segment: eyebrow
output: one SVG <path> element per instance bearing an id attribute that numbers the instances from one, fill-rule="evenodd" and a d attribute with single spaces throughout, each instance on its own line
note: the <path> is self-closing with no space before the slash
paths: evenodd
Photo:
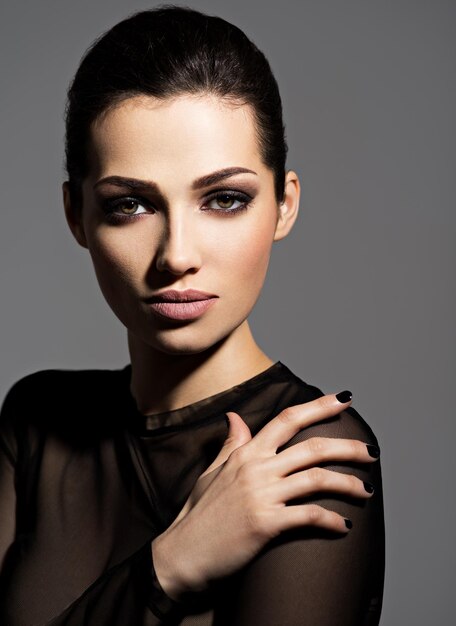
<path id="1" fill-rule="evenodd" d="M 101 179 L 94 184 L 94 189 L 103 184 L 109 184 L 134 190 L 143 190 L 160 193 L 158 185 L 153 181 L 141 180 L 139 179 L 113 175 Z M 211 173 L 198 178 L 193 181 L 191 188 L 197 190 L 208 186 L 218 182 L 226 178 L 243 173 L 250 173 L 258 176 L 258 174 L 252 170 L 242 167 L 228 167 Z"/>

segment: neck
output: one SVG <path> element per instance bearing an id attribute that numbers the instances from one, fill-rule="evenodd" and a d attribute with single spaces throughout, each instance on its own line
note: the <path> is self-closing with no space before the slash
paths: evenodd
<path id="1" fill-rule="evenodd" d="M 259 347 L 254 340 L 247 319 L 229 335 L 208 349 L 194 354 L 172 354 L 163 352 L 153 348 L 128 332 L 128 344 L 132 369 L 130 389 L 140 413 L 148 415 L 177 409 L 230 388 L 262 372 L 274 363 Z"/>

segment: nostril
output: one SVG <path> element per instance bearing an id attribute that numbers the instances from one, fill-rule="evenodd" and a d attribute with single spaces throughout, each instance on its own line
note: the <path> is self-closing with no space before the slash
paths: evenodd
<path id="1" fill-rule="evenodd" d="M 158 271 L 163 272 L 168 272 L 174 275 L 182 275 L 188 272 L 196 272 L 200 266 L 198 259 L 191 258 L 188 256 L 176 256 L 164 255 L 158 257 L 155 264 Z"/>

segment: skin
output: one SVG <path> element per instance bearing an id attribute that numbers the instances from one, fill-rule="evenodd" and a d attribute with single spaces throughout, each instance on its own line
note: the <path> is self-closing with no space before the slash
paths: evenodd
<path id="1" fill-rule="evenodd" d="M 262 428 L 253 438 L 249 428 L 240 415 L 234 412 L 228 412 L 230 424 L 228 436 L 218 456 L 199 478 L 180 513 L 166 530 L 151 542 L 151 551 L 156 573 L 162 587 L 169 596 L 177 600 L 185 599 L 187 593 L 206 591 L 213 581 L 233 574 L 253 559 L 267 543 L 285 530 L 307 526 L 316 526 L 343 533 L 349 532 L 342 515 L 314 503 L 286 506 L 288 500 L 324 491 L 339 492 L 357 498 L 370 498 L 373 494 L 366 490 L 361 480 L 355 476 L 317 467 L 322 462 L 337 460 L 371 463 L 377 460 L 370 456 L 367 446 L 362 441 L 334 438 L 314 437 L 291 446 L 277 453 L 277 449 L 287 443 L 297 432 L 327 417 L 336 415 L 352 401 L 341 403 L 333 393 L 308 402 L 286 408 Z"/>
<path id="2" fill-rule="evenodd" d="M 141 412 L 150 414 L 179 408 L 234 386 L 271 366 L 274 362 L 255 343 L 247 319 L 263 287 L 273 243 L 284 238 L 292 229 L 298 213 L 300 186 L 296 172 L 287 171 L 283 203 L 275 202 L 273 172 L 261 162 L 252 112 L 248 105 L 234 106 L 205 93 L 160 101 L 144 96 L 131 98 L 105 114 L 92 126 L 89 153 L 91 168 L 83 186 L 82 212 L 72 209 L 67 182 L 62 185 L 66 219 L 77 242 L 89 251 L 102 293 L 112 310 L 127 329 L 132 369 L 131 391 Z M 341 515 L 314 504 L 286 507 L 287 500 L 322 490 L 340 492 L 361 498 L 371 497 L 357 477 L 315 467 L 318 463 L 335 459 L 374 462 L 364 443 L 341 439 L 313 438 L 277 453 L 277 449 L 303 427 L 346 409 L 333 394 L 286 409 L 267 424 L 254 438 L 240 415 L 229 411 L 230 426 L 227 440 L 215 461 L 199 478 L 184 507 L 169 528 L 150 543 L 156 575 L 166 593 L 177 600 L 183 593 L 204 590 L 213 580 L 233 573 L 253 558 L 269 540 L 288 528 L 313 524 L 344 533 L 349 532 Z M 175 323 L 154 317 L 144 299 L 167 288 L 204 290 L 218 296 L 215 304 L 196 320 Z M 108 194 L 126 197 L 136 194 L 107 184 L 93 186 L 103 178 L 114 175 L 155 181 L 160 193 L 139 193 L 144 200 L 117 207 L 116 212 L 139 215 L 117 224 L 110 222 L 100 207 Z M 220 169 L 234 166 L 247 168 L 256 172 L 240 174 L 198 190 L 192 190 L 193 180 Z M 220 210 L 241 204 L 237 199 L 231 205 L 223 195 L 207 200 L 213 190 L 237 190 L 253 196 L 247 209 L 230 216 Z"/>
<path id="3" fill-rule="evenodd" d="M 300 187 L 298 176 L 291 170 L 286 175 L 284 200 L 280 205 L 275 198 L 272 171 L 261 162 L 252 111 L 249 105 L 234 106 L 212 95 L 184 95 L 163 101 L 147 96 L 136 96 L 123 102 L 92 124 L 90 147 L 90 174 L 83 183 L 83 207 L 80 215 L 72 209 L 67 181 L 62 185 L 65 213 L 69 226 L 78 243 L 89 251 L 100 287 L 109 306 L 127 329 L 132 369 L 131 390 L 140 411 L 145 415 L 175 409 L 229 388 L 261 372 L 274 363 L 255 342 L 247 319 L 259 296 L 265 279 L 273 243 L 282 239 L 290 232 L 298 214 Z M 217 295 L 216 303 L 198 319 L 179 323 L 158 320 L 143 299 L 168 288 L 180 289 L 195 288 Z M 98 181 L 112 175 L 155 181 L 161 196 L 141 191 L 140 195 L 148 202 L 135 205 L 130 202 L 115 211 L 125 214 L 137 213 L 130 221 L 114 225 L 107 221 L 101 207 L 102 200 L 109 195 L 132 196 L 135 192 L 108 184 L 93 188 Z M 199 190 L 191 190 L 194 179 L 220 169 L 234 166 L 245 167 L 257 173 L 238 174 Z M 220 197 L 207 200 L 211 191 L 232 189 L 249 194 L 253 198 L 246 210 L 232 215 L 204 210 L 237 207 L 241 202 Z"/>

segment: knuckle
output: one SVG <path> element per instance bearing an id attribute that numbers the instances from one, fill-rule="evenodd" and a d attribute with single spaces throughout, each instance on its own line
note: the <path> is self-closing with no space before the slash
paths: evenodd
<path id="1" fill-rule="evenodd" d="M 310 452 L 318 456 L 322 455 L 325 449 L 325 439 L 321 437 L 313 437 L 306 441 L 308 448 Z"/>
<path id="2" fill-rule="evenodd" d="M 323 514 L 323 510 L 322 509 L 319 505 L 314 504 L 310 504 L 308 505 L 307 514 L 309 523 L 314 524 L 318 523 L 322 518 Z"/>
<path id="3" fill-rule="evenodd" d="M 241 445 L 233 450 L 230 455 L 228 460 L 229 460 L 231 464 L 235 463 L 239 465 L 243 465 L 248 461 L 249 457 L 249 453 L 246 445 Z"/>
<path id="4" fill-rule="evenodd" d="M 239 467 L 237 475 L 240 483 L 242 485 L 245 487 L 250 487 L 258 475 L 258 460 L 249 458 Z"/>
<path id="5" fill-rule="evenodd" d="M 308 470 L 307 469 L 308 475 L 309 479 L 310 477 L 311 482 L 320 487 L 326 482 L 326 476 L 325 472 L 322 468 L 318 467 L 313 467 Z"/>
<path id="6" fill-rule="evenodd" d="M 294 408 L 295 407 L 289 406 L 291 407 L 287 407 L 280 412 L 277 417 L 279 420 L 288 425 L 289 424 L 294 422 L 296 418 L 296 412 Z"/>

